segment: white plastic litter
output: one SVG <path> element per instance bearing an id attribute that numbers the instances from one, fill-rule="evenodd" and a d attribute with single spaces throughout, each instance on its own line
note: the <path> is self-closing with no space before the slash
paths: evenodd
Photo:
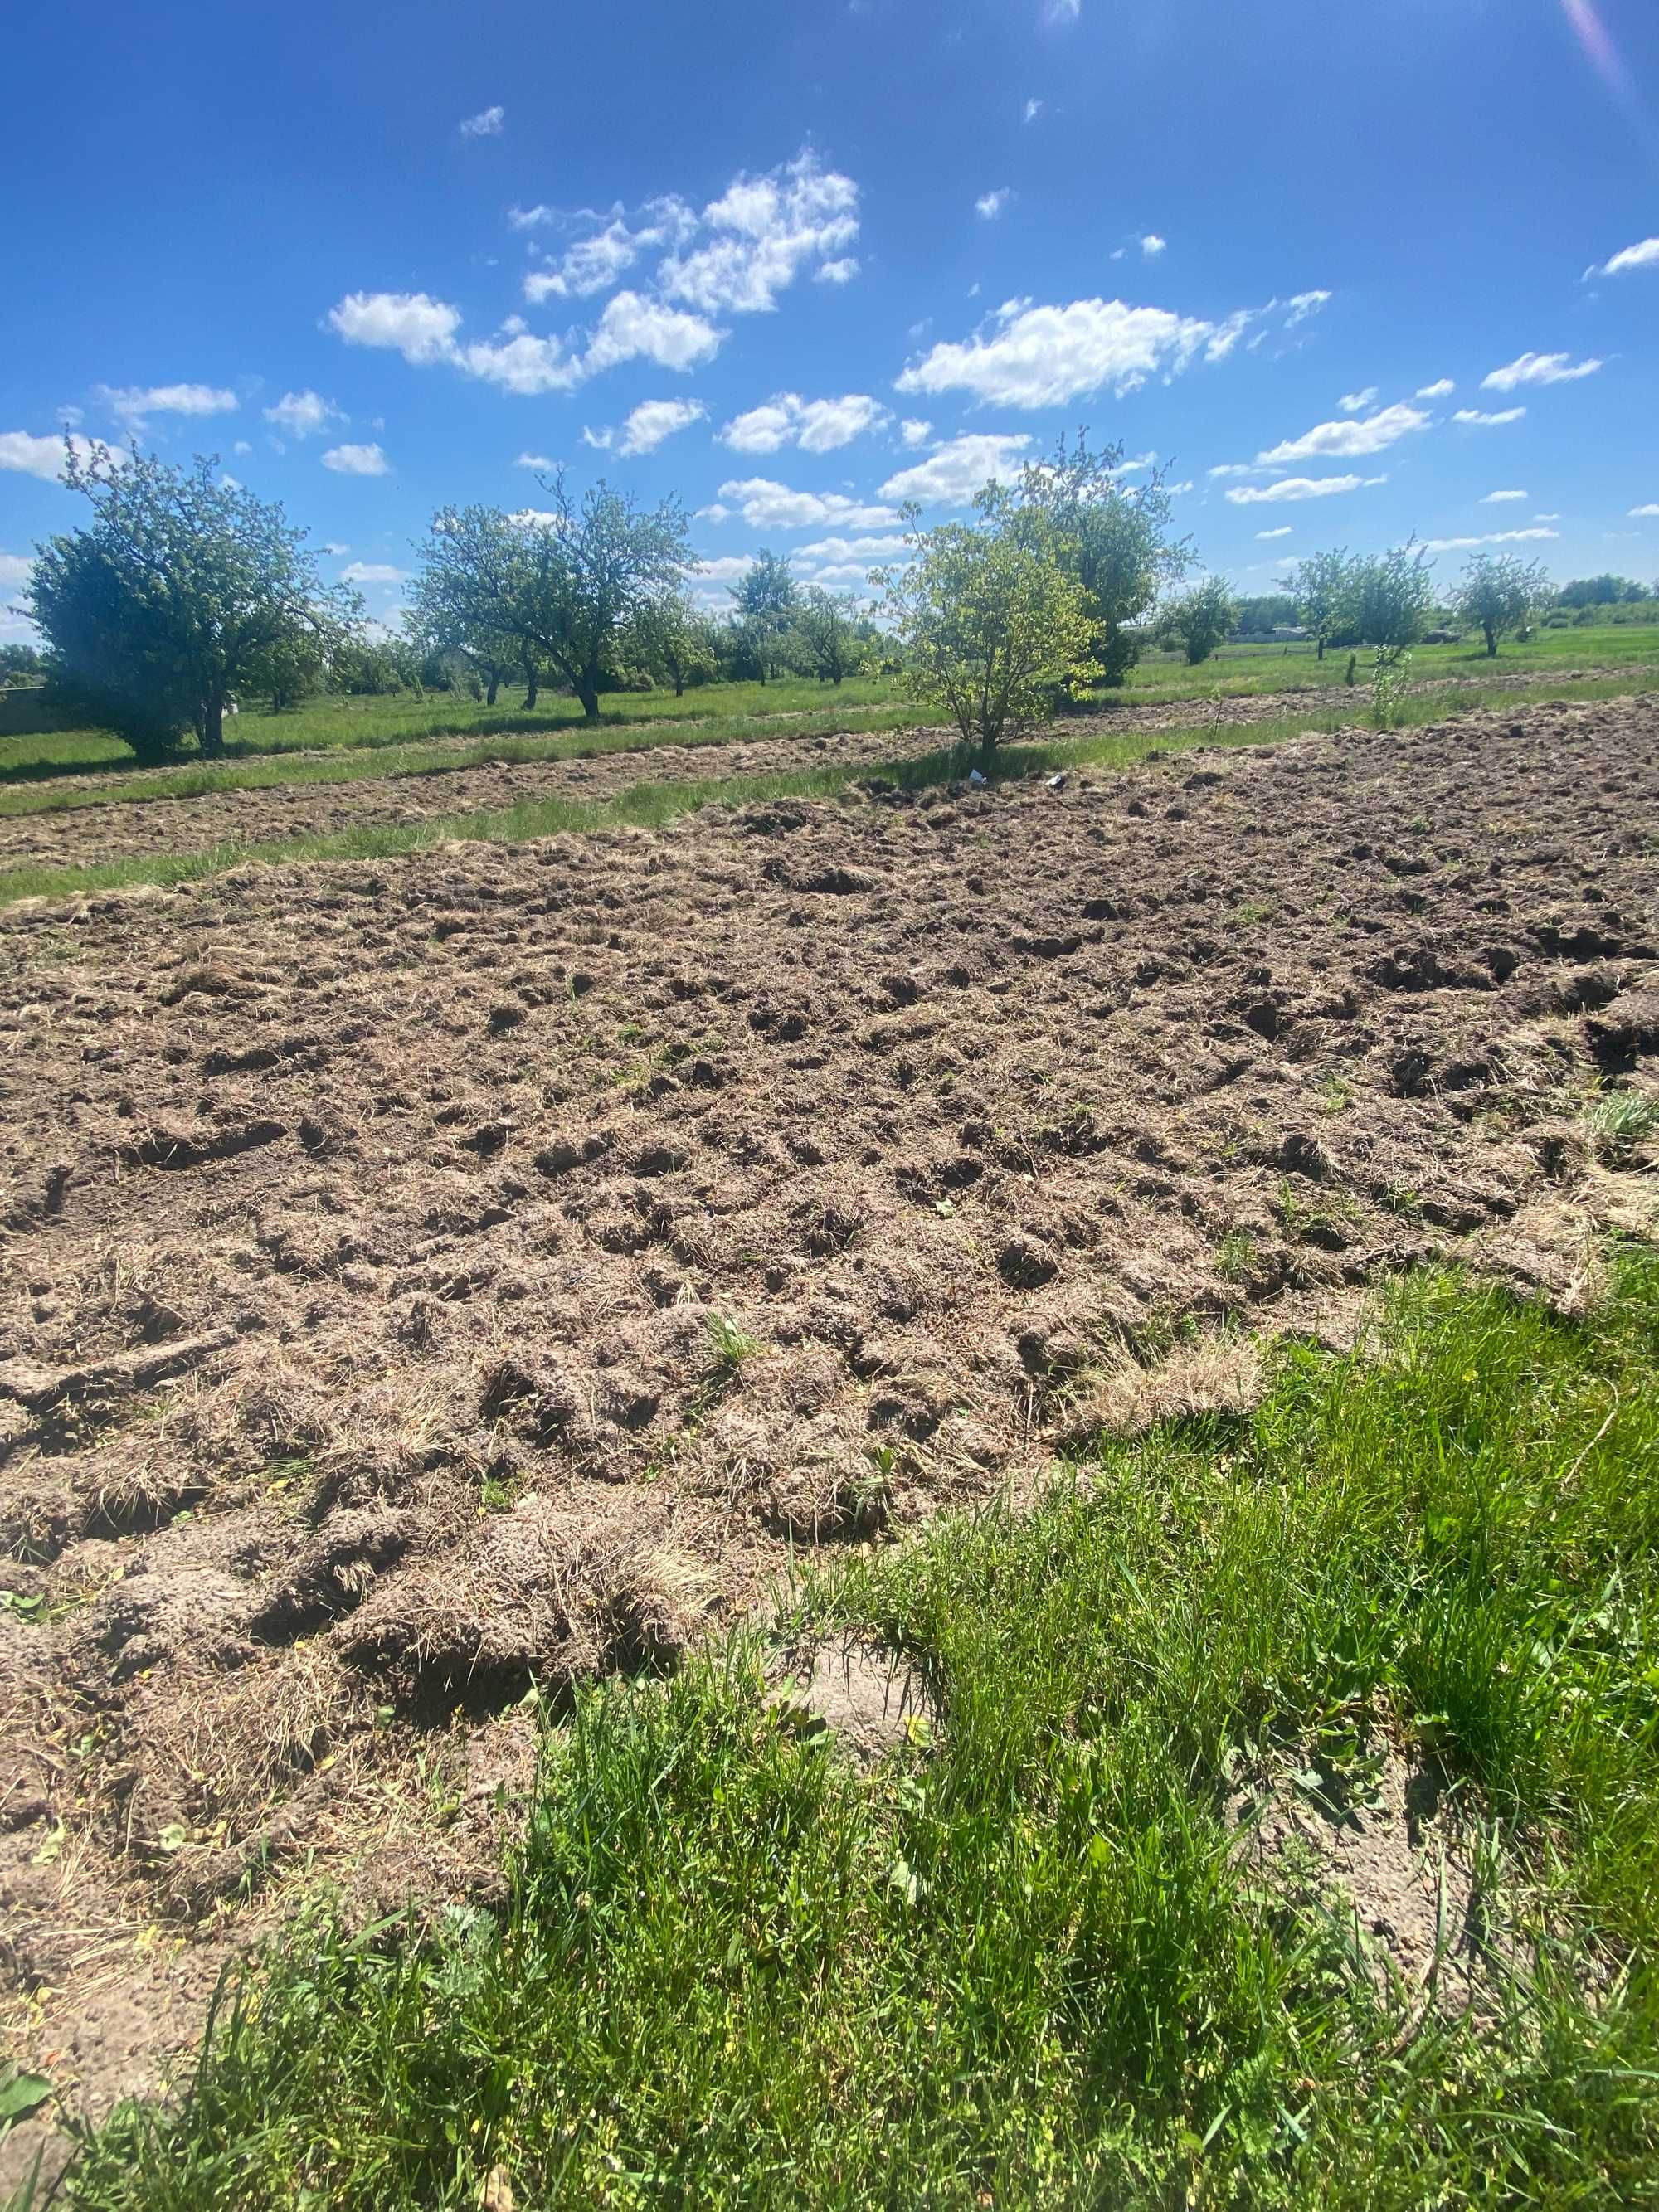
<path id="1" fill-rule="evenodd" d="M 975 769 L 970 770 L 968 781 L 971 787 L 981 788 L 986 787 L 988 780 L 980 770 Z"/>

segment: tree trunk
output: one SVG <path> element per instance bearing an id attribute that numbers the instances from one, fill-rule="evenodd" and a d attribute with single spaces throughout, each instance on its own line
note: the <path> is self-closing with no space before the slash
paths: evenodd
<path id="1" fill-rule="evenodd" d="M 1322 634 L 1317 640 L 1316 653 L 1316 660 L 1322 662 L 1326 651 L 1326 639 Z"/>
<path id="2" fill-rule="evenodd" d="M 674 679 L 674 691 L 677 698 L 683 696 L 684 689 L 684 684 L 683 676 L 677 676 Z"/>
<path id="3" fill-rule="evenodd" d="M 223 722 L 224 703 L 222 698 L 216 697 L 207 702 L 204 708 L 199 745 L 203 757 L 219 757 L 223 756 Z"/>
<path id="4" fill-rule="evenodd" d="M 1485 635 L 1488 658 L 1496 658 L 1498 654 L 1498 646 L 1496 632 L 1491 626 L 1485 626 Z"/>
<path id="5" fill-rule="evenodd" d="M 533 710 L 536 707 L 538 695 L 538 673 L 533 662 L 526 662 L 524 672 L 526 686 L 525 706 L 526 711 Z"/>
<path id="6" fill-rule="evenodd" d="M 834 684 L 838 688 L 843 681 L 843 672 L 837 669 L 833 674 L 832 680 Z"/>
<path id="7" fill-rule="evenodd" d="M 597 689 L 589 682 L 576 686 L 576 694 L 583 708 L 585 718 L 589 723 L 597 723 L 599 720 L 599 699 Z"/>
<path id="8" fill-rule="evenodd" d="M 499 679 L 498 676 L 492 672 L 489 679 L 486 691 L 485 702 L 488 707 L 493 708 L 496 703 Z"/>

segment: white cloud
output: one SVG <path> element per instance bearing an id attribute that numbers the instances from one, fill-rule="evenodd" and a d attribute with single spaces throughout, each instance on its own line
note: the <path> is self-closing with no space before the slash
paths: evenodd
<path id="1" fill-rule="evenodd" d="M 901 518 L 890 506 L 861 503 L 838 493 L 819 494 L 796 491 L 773 480 L 760 477 L 722 483 L 718 492 L 720 505 L 703 511 L 709 520 L 726 520 L 733 509 L 722 504 L 731 501 L 746 525 L 757 529 L 798 529 L 814 526 L 853 529 L 883 529 L 897 524 Z"/>
<path id="2" fill-rule="evenodd" d="M 234 454 L 240 457 L 250 454 L 253 450 L 252 444 L 245 440 L 237 440 L 233 444 L 232 450 Z"/>
<path id="3" fill-rule="evenodd" d="M 1659 268 L 1659 237 L 1650 237 L 1615 252 L 1605 264 L 1592 267 L 1585 272 L 1587 276 L 1613 276 L 1639 269 Z"/>
<path id="4" fill-rule="evenodd" d="M 729 421 L 718 434 L 720 442 L 735 451 L 769 454 L 793 443 L 809 452 L 830 452 L 839 448 L 888 421 L 887 410 L 866 394 L 845 394 L 838 398 L 804 401 L 798 394 L 786 392 Z"/>
<path id="5" fill-rule="evenodd" d="M 1590 357 L 1574 365 L 1565 353 L 1541 354 L 1528 351 L 1512 362 L 1491 372 L 1483 379 L 1481 389 L 1509 392 L 1522 386 L 1548 385 L 1580 380 L 1595 373 L 1605 364 L 1600 357 Z"/>
<path id="6" fill-rule="evenodd" d="M 813 282 L 840 286 L 850 282 L 860 274 L 860 264 L 857 258 L 848 256 L 825 262 L 816 270 Z"/>
<path id="7" fill-rule="evenodd" d="M 58 481 L 62 476 L 66 454 L 62 434 L 35 435 L 21 431 L 0 433 L 0 470 L 29 474 L 46 481 Z M 88 440 L 76 436 L 70 441 L 77 459 L 83 462 L 90 459 L 91 447 Z M 119 466 L 127 458 L 124 450 L 118 447 L 108 449 L 112 461 Z"/>
<path id="8" fill-rule="evenodd" d="M 693 573 L 697 580 L 717 584 L 738 582 L 753 565 L 753 555 L 720 556 L 702 562 Z"/>
<path id="9" fill-rule="evenodd" d="M 525 507 L 510 513 L 507 518 L 509 521 L 521 527 L 544 527 L 558 523 L 562 517 L 555 511 Z"/>
<path id="10" fill-rule="evenodd" d="M 698 315 L 678 310 L 626 290 L 609 301 L 582 363 L 582 373 L 589 375 L 631 358 L 646 358 L 659 367 L 684 372 L 705 362 L 716 354 L 725 335 Z"/>
<path id="11" fill-rule="evenodd" d="M 673 195 L 647 203 L 640 228 L 632 230 L 619 210 L 601 229 L 572 245 L 556 268 L 531 272 L 524 282 L 526 299 L 538 303 L 551 296 L 585 296 L 610 289 L 647 251 L 682 246 L 696 233 L 697 219 L 691 209 Z M 539 221 L 557 220 L 556 210 L 539 206 L 531 210 L 510 210 L 509 221 L 520 229 Z"/>
<path id="12" fill-rule="evenodd" d="M 685 398 L 642 402 L 626 418 L 617 451 L 623 457 L 649 453 L 670 437 L 706 416 L 702 403 Z"/>
<path id="13" fill-rule="evenodd" d="M 976 214 L 983 220 L 991 221 L 998 219 L 1004 212 L 1013 197 L 1011 188 L 1005 187 L 987 192 L 976 198 L 974 204 Z"/>
<path id="14" fill-rule="evenodd" d="M 924 444 L 931 434 L 933 427 L 931 422 L 922 418 L 906 417 L 902 420 L 900 426 L 902 441 L 906 447 L 915 447 Z"/>
<path id="15" fill-rule="evenodd" d="M 1531 519 L 1535 523 L 1547 523 L 1557 521 L 1562 519 L 1559 512 L 1537 512 Z"/>
<path id="16" fill-rule="evenodd" d="M 560 465 L 554 458 L 523 450 L 515 459 L 514 466 L 545 473 L 554 473 Z"/>
<path id="17" fill-rule="evenodd" d="M 1427 412 L 1400 402 L 1359 420 L 1323 422 L 1302 436 L 1260 453 L 1257 457 L 1258 466 L 1276 467 L 1306 459 L 1358 457 L 1385 450 L 1407 435 L 1429 428 L 1432 419 Z"/>
<path id="18" fill-rule="evenodd" d="M 1292 526 L 1280 526 L 1276 527 L 1258 532 L 1255 534 L 1258 541 L 1271 541 L 1292 534 Z"/>
<path id="19" fill-rule="evenodd" d="M 603 451 L 611 449 L 614 441 L 615 433 L 611 428 L 605 427 L 597 430 L 585 426 L 581 434 L 582 442 L 591 448 Z"/>
<path id="20" fill-rule="evenodd" d="M 1442 378 L 1417 390 L 1414 395 L 1418 398 L 1432 400 L 1443 398 L 1452 394 L 1455 389 L 1455 381 L 1449 378 Z"/>
<path id="21" fill-rule="evenodd" d="M 238 402 L 235 392 L 201 383 L 188 382 L 153 387 L 115 389 L 106 386 L 98 387 L 98 396 L 105 404 L 131 428 L 142 428 L 148 417 L 155 413 L 170 413 L 198 417 L 235 410 Z"/>
<path id="22" fill-rule="evenodd" d="M 1167 496 L 1175 497 L 1190 494 L 1195 488 L 1194 482 L 1189 478 L 1165 486 Z"/>
<path id="23" fill-rule="evenodd" d="M 1531 495 L 1523 489 L 1500 489 L 1489 493 L 1478 503 L 1486 504 L 1498 504 L 1519 501 L 1526 501 Z"/>
<path id="24" fill-rule="evenodd" d="M 333 404 L 310 389 L 299 392 L 285 392 L 279 401 L 264 410 L 264 419 L 288 435 L 301 441 L 325 429 L 331 422 L 347 419 Z"/>
<path id="25" fill-rule="evenodd" d="M 0 552 L 0 591 L 20 589 L 26 586 L 33 572 L 33 557 Z"/>
<path id="26" fill-rule="evenodd" d="M 342 557 L 348 554 L 351 550 L 349 544 L 337 542 L 324 542 L 319 549 L 324 555 L 332 557 Z"/>
<path id="27" fill-rule="evenodd" d="M 406 580 L 410 572 L 392 564 L 352 562 L 341 571 L 342 580 L 355 585 L 393 585 Z"/>
<path id="28" fill-rule="evenodd" d="M 656 272 L 660 290 L 705 312 L 757 313 L 772 310 L 777 297 L 808 265 L 843 258 L 859 234 L 859 189 L 850 177 L 823 168 L 810 147 L 788 165 L 757 177 L 741 173 L 719 198 L 703 207 L 701 222 L 708 242 L 665 258 Z"/>
<path id="29" fill-rule="evenodd" d="M 1648 502 L 1626 511 L 1632 518 L 1646 518 L 1659 517 L 1659 502 Z"/>
<path id="30" fill-rule="evenodd" d="M 424 365 L 450 357 L 461 319 L 459 309 L 423 293 L 406 294 L 357 292 L 347 295 L 328 313 L 326 324 L 348 343 L 398 350 L 411 364 Z"/>
<path id="31" fill-rule="evenodd" d="M 1341 395 L 1337 404 L 1342 411 L 1348 414 L 1358 414 L 1374 404 L 1378 396 L 1378 386 L 1373 386 L 1358 392 Z"/>
<path id="32" fill-rule="evenodd" d="M 462 120 L 459 126 L 460 137 L 469 140 L 501 135 L 504 128 L 505 109 L 501 105 L 496 104 Z"/>
<path id="33" fill-rule="evenodd" d="M 1525 406 L 1522 405 L 1494 412 L 1467 408 L 1456 410 L 1451 419 L 1455 423 L 1467 426 L 1492 427 L 1504 425 L 1522 419 L 1527 412 Z"/>
<path id="34" fill-rule="evenodd" d="M 905 550 L 906 542 L 902 536 L 890 534 L 855 538 L 833 537 L 817 540 L 799 548 L 793 557 L 799 563 L 825 562 L 836 564 L 885 560 Z"/>
<path id="35" fill-rule="evenodd" d="M 379 443 L 357 444 L 345 443 L 330 449 L 321 455 L 322 465 L 333 472 L 363 477 L 380 477 L 389 472 L 389 464 Z"/>
<path id="36" fill-rule="evenodd" d="M 1431 539 L 1425 542 L 1427 550 L 1431 553 L 1475 549 L 1482 546 L 1557 540 L 1561 533 L 1547 527 L 1530 527 L 1475 536 L 1462 536 Z"/>
<path id="37" fill-rule="evenodd" d="M 1386 476 L 1363 477 L 1356 474 L 1322 478 L 1289 477 L 1265 486 L 1236 486 L 1228 489 L 1224 497 L 1233 504 L 1244 505 L 1304 500 L 1346 493 L 1387 483 Z"/>
<path id="38" fill-rule="evenodd" d="M 967 434 L 942 443 L 925 460 L 890 477 L 880 488 L 882 497 L 895 501 L 915 500 L 921 504 L 964 505 L 994 477 L 1007 482 L 1017 474 L 1023 457 L 1033 441 L 1025 434 Z"/>
<path id="39" fill-rule="evenodd" d="M 1042 100 L 1034 96 L 1027 99 L 1024 105 L 1023 120 L 1028 125 L 1035 122 L 1043 111 L 1044 104 Z"/>
<path id="40" fill-rule="evenodd" d="M 1161 255 L 1166 251 L 1167 240 L 1157 233 L 1148 233 L 1141 237 L 1139 243 L 1143 256 L 1151 259 Z"/>
<path id="41" fill-rule="evenodd" d="M 1080 15 L 1081 0 L 1044 0 L 1043 15 L 1046 21 L 1051 24 L 1065 24 L 1075 22 Z"/>
<path id="42" fill-rule="evenodd" d="M 1119 398 L 1137 389 L 1153 374 L 1178 374 L 1200 353 L 1210 362 L 1225 359 L 1248 326 L 1284 307 L 1286 329 L 1304 319 L 1330 296 L 1325 293 L 1308 293 L 1255 310 L 1241 310 L 1219 323 L 1096 297 L 1058 306 L 1037 306 L 1019 298 L 1006 302 L 978 334 L 963 342 L 942 342 L 897 378 L 896 389 L 908 393 L 964 390 L 981 403 L 1048 407 L 1109 387 Z"/>
<path id="43" fill-rule="evenodd" d="M 568 356 L 560 338 L 521 333 L 502 340 L 478 341 L 454 349 L 448 358 L 465 373 L 519 396 L 534 396 L 556 391 L 568 391 L 582 380 L 580 363 Z"/>

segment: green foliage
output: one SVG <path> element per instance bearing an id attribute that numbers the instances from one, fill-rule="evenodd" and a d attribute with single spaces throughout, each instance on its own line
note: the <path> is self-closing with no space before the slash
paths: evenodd
<path id="1" fill-rule="evenodd" d="M 994 483 L 975 495 L 974 524 L 949 523 L 921 532 L 914 507 L 906 510 L 908 568 L 874 574 L 884 593 L 884 607 L 903 653 L 907 689 L 947 708 L 966 742 L 992 747 L 1050 713 L 1058 696 L 1090 683 L 1100 672 L 1091 653 L 1099 631 L 1057 523 L 1040 505 L 1017 503 Z"/>
<path id="2" fill-rule="evenodd" d="M 1373 652 L 1371 721 L 1379 731 L 1387 731 L 1399 726 L 1401 704 L 1409 678 L 1413 654 L 1407 647 L 1379 644 Z"/>
<path id="3" fill-rule="evenodd" d="M 815 585 L 802 592 L 793 620 L 799 659 L 805 670 L 839 686 L 848 675 L 856 674 L 864 664 L 866 645 L 859 623 L 856 601 L 850 594 L 836 592 Z"/>
<path id="4" fill-rule="evenodd" d="M 1017 496 L 1019 505 L 1046 515 L 1054 526 L 1060 557 L 1083 589 L 1085 613 L 1091 625 L 1090 653 L 1107 685 L 1120 685 L 1137 660 L 1140 643 L 1132 626 L 1152 608 L 1160 591 L 1181 579 L 1191 558 L 1190 540 L 1171 538 L 1172 508 L 1163 471 L 1155 468 L 1139 485 L 1123 483 L 1125 447 L 1120 441 L 1092 454 L 1087 447 L 1087 431 L 1080 428 L 1073 444 L 1062 434 L 1051 457 L 1024 466 Z"/>
<path id="5" fill-rule="evenodd" d="M 1345 548 L 1310 555 L 1297 564 L 1287 580 L 1298 619 L 1316 643 L 1318 658 L 1322 660 L 1327 644 L 1333 641 L 1342 626 L 1350 592 L 1350 562 Z"/>
<path id="6" fill-rule="evenodd" d="M 1457 619 L 1482 631 L 1489 657 L 1496 658 L 1501 636 L 1525 626 L 1535 611 L 1548 603 L 1552 589 L 1547 571 L 1541 563 L 1486 552 L 1475 554 L 1466 565 L 1453 598 Z"/>
<path id="7" fill-rule="evenodd" d="M 688 685 L 711 682 L 717 672 L 720 647 L 714 623 L 704 611 L 696 608 L 678 592 L 668 592 L 647 599 L 633 618 L 632 648 L 643 666 L 658 680 L 670 684 L 678 698 Z"/>
<path id="8" fill-rule="evenodd" d="M 409 599 L 412 633 L 428 650 L 460 655 L 478 677 L 492 705 L 500 684 L 514 672 L 528 670 L 534 657 L 520 596 L 522 530 L 500 510 L 477 505 L 441 510 L 434 518 L 420 549 L 421 567 L 410 586 Z"/>
<path id="9" fill-rule="evenodd" d="M 21 642 L 0 644 L 0 684 L 9 684 L 39 678 L 46 672 L 46 656 L 36 648 Z"/>
<path id="10" fill-rule="evenodd" d="M 729 587 L 734 604 L 734 623 L 744 653 L 763 684 L 789 663 L 791 635 L 799 601 L 799 589 L 787 557 L 761 548 L 740 584 Z"/>
<path id="11" fill-rule="evenodd" d="M 1180 640 L 1188 665 L 1197 665 L 1207 660 L 1234 629 L 1239 608 L 1224 580 L 1218 577 L 1207 578 L 1170 603 L 1164 611 L 1161 627 L 1166 633 Z"/>
<path id="12" fill-rule="evenodd" d="M 670 1681 L 594 1686 L 552 1727 L 503 1917 L 453 1905 L 403 1944 L 311 1917 L 227 1988 L 201 2068 L 174 2104 L 127 2106 L 90 2137 L 70 2190 L 79 2212 L 261 2212 L 325 2203 L 363 2212 L 488 2204 L 497 2168 L 520 2205 L 772 2207 L 1237 2204 L 1271 2212 L 1418 2212 L 1424 2205 L 1583 2205 L 1645 2203 L 1659 2158 L 1659 1887 L 1651 1878 L 1659 1833 L 1659 1261 L 1626 1261 L 1609 1297 L 1582 1327 L 1439 1277 L 1398 1289 L 1370 1351 L 1340 1359 L 1287 1347 L 1254 1419 L 1191 1422 L 1098 1455 L 1032 1510 L 956 1516 L 809 1588 L 790 1641 L 853 1623 L 908 1656 L 940 1711 L 865 1774 L 770 1692 L 761 1650 L 739 1639 Z M 1389 1985 L 1340 1903 L 1246 1873 L 1224 1801 L 1263 1766 L 1361 1801 L 1388 1746 L 1407 1746 L 1473 1834 L 1480 1874 L 1470 1955 L 1486 1985 L 1472 2008 Z"/>
<path id="13" fill-rule="evenodd" d="M 60 697 L 81 702 L 144 757 L 161 757 L 192 729 L 204 754 L 222 751 L 223 717 L 233 694 L 313 681 L 325 657 L 351 639 L 362 605 L 353 592 L 321 585 L 304 531 L 288 525 L 283 508 L 216 476 L 216 458 L 199 458 L 187 469 L 140 453 L 120 465 L 95 441 L 84 459 L 66 439 L 64 482 L 94 507 L 93 525 L 40 546 L 24 602 L 46 641 L 54 686 Z"/>
<path id="14" fill-rule="evenodd" d="M 1270 635 L 1275 629 L 1294 625 L 1298 619 L 1296 599 L 1288 592 L 1242 597 L 1238 599 L 1235 630 L 1237 635 Z"/>
<path id="15" fill-rule="evenodd" d="M 1605 573 L 1594 578 L 1569 580 L 1555 592 L 1556 604 L 1561 607 L 1578 609 L 1639 604 L 1653 596 L 1647 585 L 1634 580 Z"/>
<path id="16" fill-rule="evenodd" d="M 1358 558 L 1348 562 L 1346 588 L 1340 607 L 1340 620 L 1352 629 L 1359 643 L 1397 653 L 1419 642 L 1433 606 L 1433 581 L 1427 569 L 1427 552 L 1410 539 L 1404 545 L 1378 556 Z"/>

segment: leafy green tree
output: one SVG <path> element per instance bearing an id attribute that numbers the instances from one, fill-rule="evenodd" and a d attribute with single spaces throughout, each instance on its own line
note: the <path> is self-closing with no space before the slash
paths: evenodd
<path id="1" fill-rule="evenodd" d="M 945 705 L 968 744 L 976 739 L 988 749 L 1050 713 L 1057 698 L 1096 679 L 1101 670 L 1092 653 L 1099 629 L 1060 529 L 1042 507 L 1020 504 L 1002 487 L 989 483 L 974 500 L 975 520 L 920 531 L 916 506 L 904 508 L 908 567 L 872 572 L 872 580 L 884 592 L 883 610 L 903 652 L 905 684 L 912 696 Z"/>
<path id="2" fill-rule="evenodd" d="M 857 602 L 847 594 L 840 594 L 814 585 L 801 596 L 794 619 L 794 630 L 803 660 L 820 679 L 839 686 L 848 674 L 855 673 L 863 663 L 865 647 L 855 613 Z"/>
<path id="3" fill-rule="evenodd" d="M 687 684 L 708 682 L 716 674 L 719 648 L 715 624 L 705 612 L 693 606 L 681 592 L 669 592 L 647 601 L 634 618 L 632 647 L 636 659 L 654 678 L 672 684 L 676 696 L 683 696 Z"/>
<path id="4" fill-rule="evenodd" d="M 570 688 L 591 723 L 599 720 L 600 692 L 614 679 L 629 627 L 651 599 L 677 589 L 696 562 L 690 550 L 684 507 L 672 496 L 648 511 L 600 481 L 575 502 L 561 477 L 539 480 L 553 504 L 550 520 L 508 518 L 520 535 L 522 550 L 512 604 L 514 623 L 538 659 Z"/>
<path id="5" fill-rule="evenodd" d="M 1542 563 L 1525 562 L 1516 556 L 1479 553 L 1467 563 L 1454 595 L 1454 605 L 1459 619 L 1481 630 L 1489 657 L 1497 657 L 1499 640 L 1510 631 L 1525 627 L 1535 610 L 1548 602 L 1553 586 Z"/>
<path id="6" fill-rule="evenodd" d="M 1350 626 L 1360 643 L 1398 653 L 1418 643 L 1432 612 L 1435 589 L 1427 568 L 1427 550 L 1411 541 L 1382 555 L 1358 559 L 1349 563 L 1347 596 L 1340 611 L 1345 628 Z"/>
<path id="7" fill-rule="evenodd" d="M 1639 581 L 1611 574 L 1605 574 L 1593 578 L 1570 580 L 1555 593 L 1556 604 L 1564 607 L 1580 608 L 1638 603 L 1650 597 L 1649 587 Z"/>
<path id="8" fill-rule="evenodd" d="M 1161 628 L 1181 640 L 1188 665 L 1197 665 L 1207 659 L 1231 633 L 1237 619 L 1237 604 L 1223 579 L 1213 577 L 1206 579 L 1170 604 L 1164 613 Z"/>
<path id="9" fill-rule="evenodd" d="M 1297 611 L 1295 599 L 1287 592 L 1241 597 L 1237 603 L 1236 633 L 1243 636 L 1269 634 L 1281 626 L 1287 627 L 1297 622 Z"/>
<path id="10" fill-rule="evenodd" d="M 1085 610 L 1092 629 L 1091 653 L 1109 685 L 1119 685 L 1139 657 L 1139 641 L 1131 627 L 1153 606 L 1160 591 L 1180 580 L 1191 561 L 1190 540 L 1172 538 L 1172 506 L 1163 472 L 1155 469 L 1143 483 L 1128 487 L 1121 481 L 1125 449 L 1121 442 L 1090 453 L 1086 428 L 1079 428 L 1074 444 L 1061 436 L 1052 456 L 1024 467 L 1018 492 L 1018 504 L 1049 516 L 1064 561 L 1084 590 Z"/>
<path id="11" fill-rule="evenodd" d="M 524 529 L 498 509 L 475 505 L 441 509 L 432 519 L 426 538 L 417 548 L 422 564 L 408 594 L 414 631 L 429 649 L 461 654 L 485 687 L 486 703 L 494 707 L 500 685 L 514 669 L 526 671 L 528 706 L 534 706 L 537 687 L 533 649 L 522 617 Z"/>
<path id="12" fill-rule="evenodd" d="M 46 658 L 38 649 L 20 642 L 0 645 L 0 683 L 10 684 L 35 678 L 44 675 L 46 669 Z"/>
<path id="13" fill-rule="evenodd" d="M 1316 642 L 1316 658 L 1322 661 L 1328 644 L 1348 626 L 1344 619 L 1351 607 L 1352 594 L 1352 566 L 1345 548 L 1314 554 L 1299 562 L 1286 580 L 1299 622 Z"/>
<path id="14" fill-rule="evenodd" d="M 740 633 L 746 651 L 757 667 L 763 685 L 787 659 L 787 646 L 799 603 L 799 590 L 786 556 L 779 556 L 763 547 L 739 585 L 730 587 Z"/>
<path id="15" fill-rule="evenodd" d="M 84 454 L 66 439 L 64 482 L 91 502 L 93 523 L 40 547 L 24 603 L 46 641 L 53 681 L 147 757 L 165 755 L 191 728 L 204 755 L 222 754 L 224 711 L 237 691 L 269 692 L 299 661 L 320 660 L 350 638 L 362 611 L 356 593 L 322 584 L 302 530 L 288 525 L 283 508 L 218 477 L 216 457 L 199 458 L 187 469 L 141 453 L 122 465 L 97 441 Z"/>

